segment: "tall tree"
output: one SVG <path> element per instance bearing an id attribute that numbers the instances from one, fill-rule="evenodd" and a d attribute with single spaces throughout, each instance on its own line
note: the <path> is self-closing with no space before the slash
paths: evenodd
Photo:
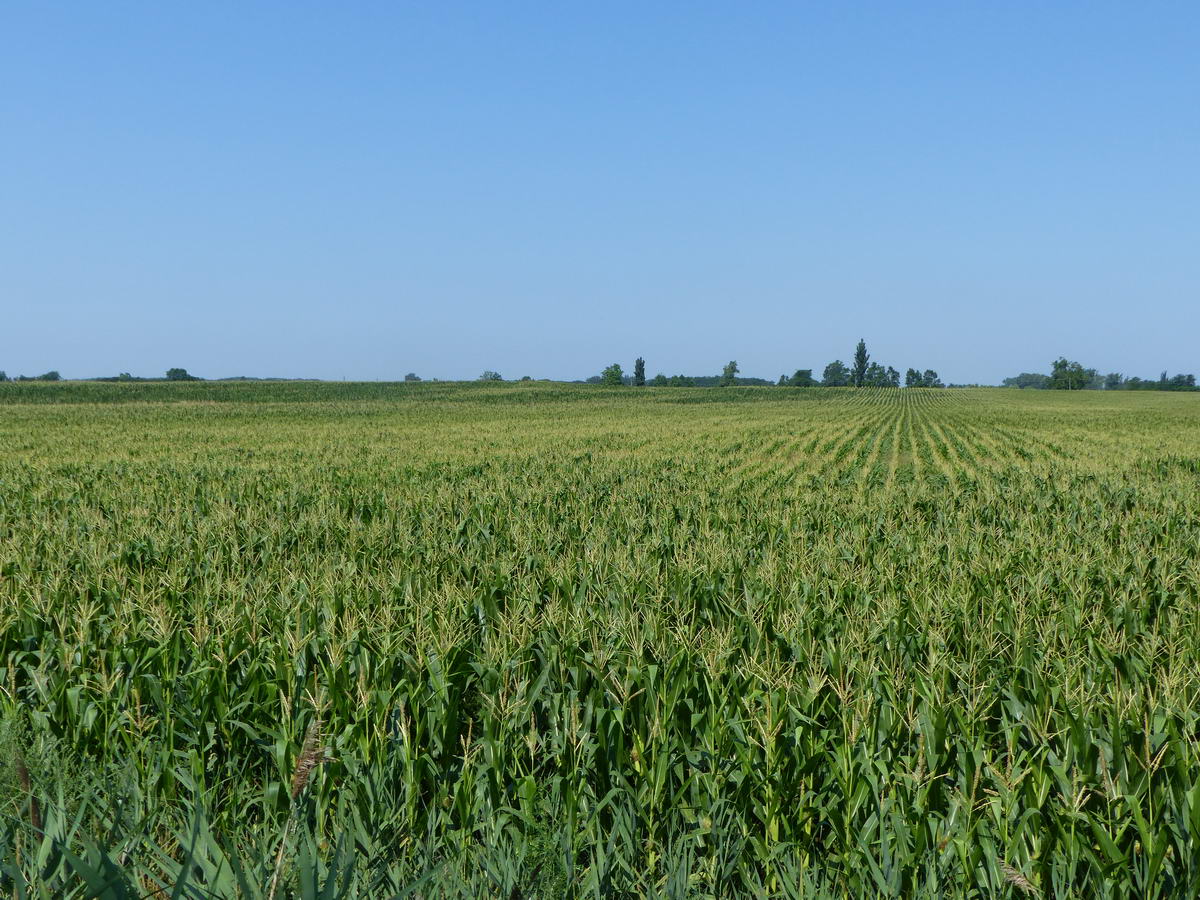
<path id="1" fill-rule="evenodd" d="M 847 386 L 850 382 L 850 371 L 841 360 L 834 360 L 825 367 L 822 382 L 823 386 L 832 387 L 836 387 Z"/>
<path id="2" fill-rule="evenodd" d="M 635 360 L 633 375 L 633 386 L 644 386 L 646 382 L 645 371 L 645 362 L 643 358 L 639 357 Z"/>
<path id="3" fill-rule="evenodd" d="M 939 388 L 945 387 L 937 372 L 931 369 L 926 369 L 921 377 L 922 381 L 924 387 Z"/>
<path id="4" fill-rule="evenodd" d="M 866 382 L 869 361 L 870 357 L 866 349 L 865 340 L 860 338 L 855 350 L 851 379 L 852 384 L 857 387 L 863 386 Z"/>
<path id="5" fill-rule="evenodd" d="M 735 384 L 736 376 L 739 370 L 736 360 L 732 360 L 724 366 L 720 380 L 720 386 L 730 386 Z"/>
<path id="6" fill-rule="evenodd" d="M 1106 375 L 1104 381 L 1105 390 L 1115 390 L 1120 389 L 1124 381 L 1122 373 L 1113 372 Z"/>
<path id="7" fill-rule="evenodd" d="M 907 369 L 905 376 L 905 387 L 919 387 L 924 386 L 921 373 L 911 367 Z"/>

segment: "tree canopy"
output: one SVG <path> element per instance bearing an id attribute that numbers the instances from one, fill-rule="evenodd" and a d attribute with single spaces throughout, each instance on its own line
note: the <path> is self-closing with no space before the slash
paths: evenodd
<path id="1" fill-rule="evenodd" d="M 614 362 L 603 370 L 601 374 L 601 384 L 608 386 L 621 386 L 624 382 L 624 377 L 622 368 L 619 363 Z"/>
<path id="2" fill-rule="evenodd" d="M 825 367 L 822 380 L 822 385 L 828 387 L 834 387 L 849 386 L 851 375 L 850 371 L 841 360 L 834 360 Z"/>
<path id="3" fill-rule="evenodd" d="M 860 338 L 855 350 L 853 361 L 853 366 L 851 372 L 851 383 L 857 387 L 862 387 L 866 382 L 869 369 L 868 366 L 870 356 L 866 349 L 865 340 Z"/>
<path id="4" fill-rule="evenodd" d="M 1188 391 L 1197 390 L 1194 374 L 1182 373 L 1170 377 L 1164 370 L 1157 379 L 1143 379 L 1135 376 L 1127 377 L 1117 371 L 1101 375 L 1095 368 L 1086 368 L 1079 362 L 1060 357 L 1052 363 L 1051 374 L 1025 373 L 1003 379 L 1002 386 L 1020 388 L 1070 390 L 1147 390 Z"/>

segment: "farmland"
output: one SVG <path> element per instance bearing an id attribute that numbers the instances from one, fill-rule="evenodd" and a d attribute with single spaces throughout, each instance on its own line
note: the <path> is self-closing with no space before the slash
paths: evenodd
<path id="1" fill-rule="evenodd" d="M 865 896 L 1196 896 L 1200 875 L 1200 397 L 1186 394 L 916 389 L 608 389 L 547 384 L 186 384 L 0 384 L 0 889 L 83 897 L 105 878 L 114 897 L 180 886 L 181 896 L 315 896 L 323 884 L 352 896 Z"/>

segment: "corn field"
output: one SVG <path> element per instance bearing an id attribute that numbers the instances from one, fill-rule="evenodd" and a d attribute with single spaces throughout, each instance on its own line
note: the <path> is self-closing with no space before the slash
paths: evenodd
<path id="1" fill-rule="evenodd" d="M 192 384 L 0 384 L 0 891 L 10 897 L 1044 897 L 1153 898 L 1200 896 L 1200 401 L 1188 394 L 891 389 L 608 389 L 546 384 Z"/>

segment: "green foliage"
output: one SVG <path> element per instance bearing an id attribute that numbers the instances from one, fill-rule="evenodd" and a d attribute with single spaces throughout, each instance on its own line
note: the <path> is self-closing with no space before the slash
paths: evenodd
<path id="1" fill-rule="evenodd" d="M 1200 411 L 1191 396 L 1113 392 L 671 390 L 633 394 L 558 385 L 205 383 L 0 385 L 0 860 L 0 894 L 28 897 L 248 897 L 306 897 L 1004 897 L 1026 889 L 1044 897 L 1184 897 L 1200 892 L 1200 630 L 1196 629 Z"/>
<path id="2" fill-rule="evenodd" d="M 867 384 L 869 356 L 864 339 L 860 339 L 855 350 L 850 378 L 852 384 L 856 387 L 861 387 Z"/>
<path id="3" fill-rule="evenodd" d="M 624 376 L 622 368 L 619 363 L 613 363 L 602 370 L 600 383 L 606 386 L 621 386 L 624 382 Z"/>
<path id="4" fill-rule="evenodd" d="M 935 370 L 927 369 L 923 373 L 910 367 L 905 374 L 905 387 L 920 387 L 943 388 L 945 386 Z"/>
<path id="5" fill-rule="evenodd" d="M 739 371 L 737 361 L 730 360 L 723 368 L 722 374 L 720 378 L 720 386 L 724 387 L 734 385 L 738 371 Z"/>
<path id="6" fill-rule="evenodd" d="M 497 372 L 490 370 L 485 370 L 479 377 L 477 380 L 484 382 L 498 382 L 503 380 L 501 375 Z"/>
<path id="7" fill-rule="evenodd" d="M 644 386 L 646 383 L 645 368 L 645 362 L 643 358 L 639 357 L 635 360 L 633 378 L 633 386 Z"/>
<path id="8" fill-rule="evenodd" d="M 1139 391 L 1149 390 L 1164 391 L 1197 391 L 1195 376 L 1191 374 L 1180 374 L 1167 378 L 1165 371 L 1158 380 L 1145 380 L 1135 376 L 1123 380 L 1116 389 Z"/>
<path id="9" fill-rule="evenodd" d="M 1079 362 L 1073 361 L 1060 357 L 1054 361 L 1047 386 L 1051 389 L 1062 390 L 1081 390 L 1089 386 L 1096 373 L 1095 369 L 1085 369 Z"/>
<path id="10" fill-rule="evenodd" d="M 1021 373 L 1020 375 L 1006 378 L 1002 380 L 1002 386 L 1007 387 L 1011 387 L 1023 389 L 1027 388 L 1038 389 L 1044 389 L 1048 388 L 1050 379 L 1047 375 L 1036 373 Z"/>
<path id="11" fill-rule="evenodd" d="M 860 386 L 879 387 L 899 387 L 899 372 L 890 366 L 885 367 L 877 363 L 871 363 L 867 369 Z"/>
<path id="12" fill-rule="evenodd" d="M 797 387 L 814 387 L 819 384 L 813 376 L 811 369 L 798 369 L 791 377 L 785 380 L 781 375 L 781 384 L 785 383 L 790 386 Z"/>
<path id="13" fill-rule="evenodd" d="M 834 360 L 825 367 L 822 380 L 822 385 L 826 387 L 840 387 L 849 385 L 851 376 L 849 370 L 841 360 Z"/>
<path id="14" fill-rule="evenodd" d="M 415 373 L 411 372 L 405 375 L 403 380 L 408 383 L 413 383 L 422 381 L 421 377 Z"/>
<path id="15" fill-rule="evenodd" d="M 166 371 L 165 377 L 169 381 L 192 381 L 201 380 L 196 376 L 190 375 L 184 368 L 171 368 Z M 122 380 L 131 380 L 131 376 L 129 379 Z"/>

